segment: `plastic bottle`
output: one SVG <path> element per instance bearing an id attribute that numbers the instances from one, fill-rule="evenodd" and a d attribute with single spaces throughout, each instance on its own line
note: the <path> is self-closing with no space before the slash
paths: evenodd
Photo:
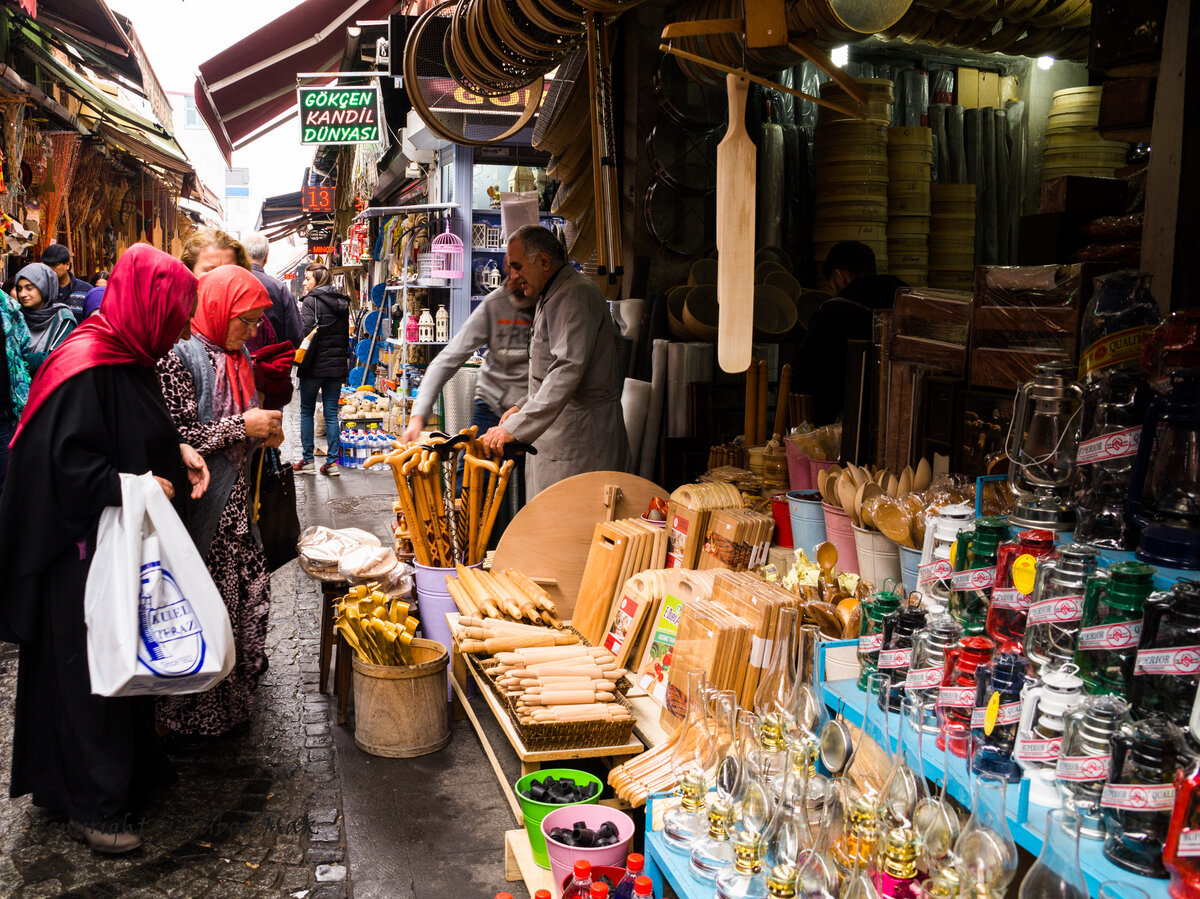
<path id="1" fill-rule="evenodd" d="M 551 891 L 543 889 L 537 891 L 534 895 L 534 899 L 552 899 Z"/>
<path id="2" fill-rule="evenodd" d="M 637 899 L 653 899 L 653 884 L 651 878 L 646 876 L 638 876 L 635 881 L 633 896 Z"/>
<path id="3" fill-rule="evenodd" d="M 626 873 L 622 880 L 616 885 L 614 892 L 614 899 L 631 899 L 634 895 L 634 889 L 636 881 L 641 874 L 644 866 L 644 857 L 637 853 L 632 853 L 627 857 Z"/>
<path id="4" fill-rule="evenodd" d="M 575 862 L 573 870 L 573 879 L 563 892 L 562 899 L 590 899 L 590 893 L 592 885 L 591 876 L 591 866 L 589 862 L 581 860 Z"/>
<path id="5" fill-rule="evenodd" d="M 609 893 L 607 885 L 603 883 L 593 883 L 591 886 L 590 895 L 590 899 L 608 899 Z"/>

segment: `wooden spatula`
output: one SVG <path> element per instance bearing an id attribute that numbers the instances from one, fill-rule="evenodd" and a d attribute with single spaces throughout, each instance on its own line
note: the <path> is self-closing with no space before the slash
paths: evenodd
<path id="1" fill-rule="evenodd" d="M 721 369 L 730 373 L 743 371 L 750 365 L 752 347 L 755 232 L 756 148 L 745 127 L 745 114 L 749 80 L 738 75 L 728 74 L 727 81 L 729 108 L 728 131 L 717 147 L 717 197 L 718 295 L 719 307 L 718 330 L 718 358 Z"/>

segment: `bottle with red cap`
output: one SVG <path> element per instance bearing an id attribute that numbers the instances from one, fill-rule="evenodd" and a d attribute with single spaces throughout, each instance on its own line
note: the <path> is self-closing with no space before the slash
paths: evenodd
<path id="1" fill-rule="evenodd" d="M 590 890 L 590 899 L 608 899 L 609 895 L 608 887 L 606 884 L 597 882 L 598 883 L 592 883 Z"/>
<path id="2" fill-rule="evenodd" d="M 653 884 L 651 878 L 646 876 L 638 876 L 635 881 L 633 899 L 653 899 Z"/>
<path id="3" fill-rule="evenodd" d="M 637 853 L 632 853 L 627 857 L 626 874 L 614 888 L 614 899 L 633 899 L 636 881 L 642 873 L 644 866 L 644 857 Z"/>
<path id="4" fill-rule="evenodd" d="M 591 864 L 585 860 L 579 860 L 574 863 L 573 878 L 562 894 L 562 899 L 590 899 L 593 885 L 591 875 Z"/>
<path id="5" fill-rule="evenodd" d="M 535 892 L 534 899 L 552 899 L 552 893 L 548 890 L 543 889 Z"/>

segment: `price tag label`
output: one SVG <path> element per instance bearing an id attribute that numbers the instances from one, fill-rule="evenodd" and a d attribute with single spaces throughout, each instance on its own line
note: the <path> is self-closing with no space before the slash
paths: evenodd
<path id="1" fill-rule="evenodd" d="M 1076 465 L 1087 465 L 1136 455 L 1140 442 L 1141 426 L 1120 430 L 1079 442 L 1076 459 Z"/>
<path id="2" fill-rule="evenodd" d="M 1100 625 L 1082 629 L 1079 636 L 1078 647 L 1084 650 L 1121 650 L 1135 647 L 1139 640 L 1142 624 L 1141 620 L 1136 622 L 1125 622 L 1109 625 Z"/>
<path id="3" fill-rule="evenodd" d="M 1015 588 L 1022 595 L 1027 597 L 1032 593 L 1036 577 L 1037 559 L 1029 554 L 1021 554 L 1014 562 L 1012 566 L 1012 581 Z"/>
<path id="4" fill-rule="evenodd" d="M 941 687 L 938 694 L 938 706 L 944 708 L 950 707 L 957 708 L 972 708 L 974 704 L 975 691 L 973 687 L 964 688 L 958 687 Z"/>
<path id="5" fill-rule="evenodd" d="M 1057 759 L 1061 750 L 1061 738 L 1054 739 L 1023 739 L 1018 741 L 1016 756 L 1019 760 L 1033 762 L 1052 762 Z"/>
<path id="6" fill-rule="evenodd" d="M 992 591 L 991 606 L 995 608 L 1021 612 L 1027 610 L 1029 606 L 1029 596 L 1014 588 L 997 588 Z"/>
<path id="7" fill-rule="evenodd" d="M 1056 766 L 1056 775 L 1059 779 L 1077 782 L 1096 781 L 1104 780 L 1109 775 L 1111 766 L 1111 755 L 1102 755 L 1100 756 L 1060 756 Z"/>
<path id="8" fill-rule="evenodd" d="M 953 564 L 947 559 L 932 561 L 919 566 L 918 586 L 923 586 L 941 580 L 945 580 L 953 577 Z"/>
<path id="9" fill-rule="evenodd" d="M 970 569 L 954 573 L 951 582 L 953 589 L 962 591 L 981 590 L 991 588 L 995 581 L 995 572 L 994 568 L 984 568 Z"/>
<path id="10" fill-rule="evenodd" d="M 1101 801 L 1103 807 L 1135 811 L 1169 811 L 1174 807 L 1175 793 L 1173 785 L 1132 785 L 1111 783 L 1104 786 Z"/>
<path id="11" fill-rule="evenodd" d="M 1073 595 L 1040 601 L 1030 606 L 1027 619 L 1027 625 L 1048 623 L 1063 624 L 1072 623 L 1081 620 L 1083 609 L 1083 595 Z"/>
<path id="12" fill-rule="evenodd" d="M 879 652 L 882 646 L 883 640 L 883 633 L 877 633 L 860 636 L 858 646 L 859 652 L 870 654 Z"/>

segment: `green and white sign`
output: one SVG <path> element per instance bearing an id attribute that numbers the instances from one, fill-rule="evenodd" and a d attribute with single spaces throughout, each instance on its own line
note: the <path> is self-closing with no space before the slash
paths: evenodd
<path id="1" fill-rule="evenodd" d="M 301 143 L 305 145 L 374 143 L 380 140 L 379 89 L 377 85 L 348 87 L 299 87 L 298 94 L 302 134 Z"/>

